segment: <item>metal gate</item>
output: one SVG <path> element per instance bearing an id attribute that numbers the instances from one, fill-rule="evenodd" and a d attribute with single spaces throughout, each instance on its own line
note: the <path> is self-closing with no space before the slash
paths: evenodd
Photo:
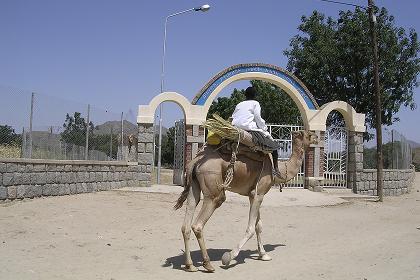
<path id="1" fill-rule="evenodd" d="M 272 124 L 268 126 L 268 130 L 274 139 L 276 141 L 281 143 L 281 147 L 278 151 L 279 157 L 279 161 L 287 161 L 292 154 L 292 132 L 302 130 L 303 128 L 302 126 L 292 125 L 276 125 Z M 282 187 L 291 187 L 304 188 L 304 179 L 305 161 L 304 161 L 297 175 L 290 181 L 285 184 L 282 184 Z"/>
<path id="2" fill-rule="evenodd" d="M 347 188 L 347 158 L 348 136 L 347 129 L 342 127 L 328 127 L 325 133 L 324 163 L 324 181 L 323 185 L 326 187 L 330 187 Z"/>
<path id="3" fill-rule="evenodd" d="M 183 183 L 184 163 L 185 141 L 186 143 L 185 132 L 185 122 L 184 120 L 180 120 L 175 122 L 175 126 L 174 153 L 174 162 L 173 179 L 173 183 L 177 185 L 182 185 Z"/>

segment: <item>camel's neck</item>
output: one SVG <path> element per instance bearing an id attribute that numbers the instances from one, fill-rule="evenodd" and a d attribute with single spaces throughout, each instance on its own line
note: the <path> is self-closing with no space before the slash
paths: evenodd
<path id="1" fill-rule="evenodd" d="M 286 161 L 282 162 L 279 163 L 279 169 L 282 179 L 288 181 L 290 180 L 297 175 L 301 167 L 303 161 L 304 155 L 304 148 L 301 143 L 293 143 L 293 148 L 291 157 Z"/>
<path id="2" fill-rule="evenodd" d="M 293 167 L 297 167 L 297 170 L 299 170 L 302 164 L 304 156 L 304 149 L 301 143 L 294 143 L 292 151 L 292 154 L 288 161 L 287 160 L 288 166 L 290 163 L 290 167 L 295 166 Z M 295 176 L 297 174 L 296 172 Z"/>

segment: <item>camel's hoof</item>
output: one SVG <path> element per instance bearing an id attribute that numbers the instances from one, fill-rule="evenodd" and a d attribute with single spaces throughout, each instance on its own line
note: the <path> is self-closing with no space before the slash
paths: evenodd
<path id="1" fill-rule="evenodd" d="M 208 262 L 203 262 L 203 267 L 209 272 L 214 272 L 215 270 L 215 268 L 211 265 L 210 261 L 206 261 Z"/>
<path id="2" fill-rule="evenodd" d="M 273 259 L 267 254 L 262 254 L 264 255 L 260 255 L 259 258 L 261 260 L 266 261 L 270 261 Z"/>
<path id="3" fill-rule="evenodd" d="M 231 256 L 231 252 L 225 252 L 222 257 L 222 264 L 226 266 L 229 265 L 230 262 L 232 258 Z"/>
<path id="4" fill-rule="evenodd" d="M 192 264 L 188 265 L 185 265 L 185 266 L 184 270 L 188 272 L 197 272 L 198 270 L 199 269 Z"/>

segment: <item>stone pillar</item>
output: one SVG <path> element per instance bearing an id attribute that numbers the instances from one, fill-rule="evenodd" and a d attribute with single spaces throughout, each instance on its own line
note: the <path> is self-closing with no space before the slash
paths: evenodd
<path id="1" fill-rule="evenodd" d="M 204 127 L 200 125 L 194 125 L 186 124 L 186 136 L 185 155 L 184 168 L 195 156 L 204 143 Z"/>
<path id="2" fill-rule="evenodd" d="M 154 131 L 152 123 L 139 123 L 138 126 L 139 130 L 138 141 L 138 162 L 140 169 L 141 174 L 139 175 L 143 180 L 142 185 L 149 186 L 151 185 L 151 176 L 153 160 L 153 142 L 154 134 L 153 136 Z"/>
<path id="3" fill-rule="evenodd" d="M 310 146 L 305 153 L 305 176 L 304 187 L 308 189 L 320 191 L 322 189 L 323 171 L 324 144 L 325 140 L 324 138 L 325 132 L 321 131 L 314 131 L 318 137 L 318 144 Z"/>
<path id="4" fill-rule="evenodd" d="M 359 193 L 363 186 L 364 182 L 362 182 L 363 164 L 363 148 L 364 150 L 363 141 L 363 133 L 359 132 L 349 131 L 348 134 L 348 155 L 347 178 L 347 187 L 352 189 L 354 193 Z"/>

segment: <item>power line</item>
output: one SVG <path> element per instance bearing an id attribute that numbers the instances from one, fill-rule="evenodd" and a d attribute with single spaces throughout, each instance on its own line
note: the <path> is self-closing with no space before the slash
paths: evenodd
<path id="1" fill-rule="evenodd" d="M 350 3 L 337 1 L 329 0 L 319 0 L 319 1 L 332 3 L 337 4 L 345 5 L 350 6 L 361 8 L 365 10 L 369 9 L 367 7 L 354 4 Z"/>

